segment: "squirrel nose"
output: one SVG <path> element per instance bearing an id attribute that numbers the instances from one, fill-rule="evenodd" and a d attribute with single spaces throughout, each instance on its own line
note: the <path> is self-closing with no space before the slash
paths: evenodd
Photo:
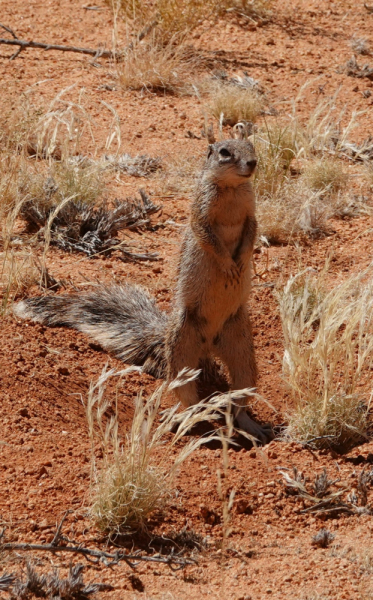
<path id="1" fill-rule="evenodd" d="M 255 168 L 257 164 L 257 160 L 255 159 L 250 159 L 252 160 L 247 161 L 247 166 L 252 169 L 256 169 Z"/>

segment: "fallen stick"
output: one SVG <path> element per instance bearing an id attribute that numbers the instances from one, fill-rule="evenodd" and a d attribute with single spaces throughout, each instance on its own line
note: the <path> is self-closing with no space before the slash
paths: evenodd
<path id="1" fill-rule="evenodd" d="M 67 540 L 62 534 L 62 528 L 65 520 L 70 511 L 66 511 L 56 529 L 56 532 L 50 544 L 8 543 L 2 542 L 5 532 L 5 527 L 0 534 L 0 550 L 17 550 L 30 551 L 28 550 L 42 551 L 54 553 L 59 552 L 65 552 L 84 555 L 87 560 L 96 563 L 102 562 L 106 566 L 113 566 L 123 560 L 131 569 L 135 570 L 139 562 L 160 563 L 167 564 L 173 572 L 184 568 L 188 565 L 195 565 L 197 561 L 179 555 L 175 555 L 172 548 L 170 554 L 163 556 L 159 554 L 148 556 L 141 555 L 139 551 L 132 554 L 117 550 L 113 553 L 88 548 L 80 546 L 67 545 L 63 545 Z"/>
<path id="2" fill-rule="evenodd" d="M 28 48 L 37 48 L 47 50 L 55 50 L 65 52 L 72 52 L 90 55 L 96 59 L 101 57 L 104 58 L 117 58 L 124 55 L 126 51 L 132 50 L 136 42 L 131 42 L 127 48 L 120 52 L 111 51 L 100 48 L 96 50 L 93 49 L 44 43 L 24 40 L 19 39 L 15 33 L 11 28 L 0 23 L 0 27 L 9 33 L 14 39 L 0 38 L 0 44 L 15 46 L 20 46 L 14 54 L 10 56 L 9 60 L 13 60 L 24 50 Z M 153 30 L 157 23 L 156 19 L 137 35 L 136 40 L 137 43 L 141 41 Z"/>
<path id="3" fill-rule="evenodd" d="M 0 545 L 1 551 L 8 550 L 18 550 L 29 551 L 29 550 L 50 552 L 54 553 L 59 552 L 66 552 L 84 555 L 88 560 L 92 558 L 94 563 L 103 563 L 107 566 L 112 566 L 122 561 L 135 570 L 139 562 L 160 563 L 167 564 L 173 572 L 184 568 L 188 565 L 196 565 L 195 560 L 176 555 L 172 551 L 169 555 L 165 556 L 157 554 L 153 556 L 146 556 L 136 553 L 128 554 L 124 552 L 117 551 L 114 553 L 91 549 L 79 546 L 59 546 L 52 543 L 48 544 L 10 543 L 4 543 Z"/>
<path id="4" fill-rule="evenodd" d="M 24 40 L 19 39 L 12 29 L 0 23 L 0 27 L 7 31 L 12 35 L 13 39 L 0 38 L 0 44 L 4 44 L 14 46 L 19 46 L 18 50 L 10 57 L 10 60 L 14 60 L 20 53 L 27 48 L 38 48 L 46 50 L 56 50 L 66 52 L 73 52 L 90 55 L 96 58 L 102 57 L 105 58 L 115 58 L 116 54 L 117 53 L 99 48 L 97 50 L 72 46 L 56 45 Z"/>

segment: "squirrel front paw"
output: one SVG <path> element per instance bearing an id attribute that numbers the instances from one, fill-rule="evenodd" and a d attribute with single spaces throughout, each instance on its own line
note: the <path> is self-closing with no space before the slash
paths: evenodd
<path id="1" fill-rule="evenodd" d="M 228 280 L 230 284 L 237 283 L 239 283 L 240 279 L 241 273 L 242 268 L 235 263 L 236 262 L 232 260 L 222 266 L 222 269 Z"/>

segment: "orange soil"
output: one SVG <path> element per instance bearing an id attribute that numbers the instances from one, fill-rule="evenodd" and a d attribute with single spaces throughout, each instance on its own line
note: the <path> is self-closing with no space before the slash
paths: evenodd
<path id="1" fill-rule="evenodd" d="M 107 599 L 142 598 L 217 598 L 341 599 L 358 600 L 372 597 L 372 519 L 368 516 L 339 516 L 324 523 L 321 518 L 300 514 L 301 502 L 285 495 L 277 467 L 296 466 L 311 478 L 327 466 L 329 476 L 353 486 L 373 447 L 373 443 L 364 444 L 343 457 L 330 452 L 311 452 L 302 446 L 275 441 L 263 449 L 229 450 L 228 488 L 236 490 L 231 535 L 221 551 L 222 529 L 216 470 L 222 467 L 221 449 L 202 448 L 185 464 L 177 481 L 178 494 L 155 530 L 166 537 L 186 527 L 202 534 L 208 542 L 196 565 L 174 573 L 164 565 L 139 565 L 134 579 L 125 563 L 108 570 L 104 565 L 88 565 L 85 579 L 111 583 L 114 589 L 101 595 Z M 86 546 L 105 548 L 105 539 L 91 526 L 86 509 L 89 498 L 90 452 L 84 406 L 90 381 L 96 380 L 105 364 L 120 369 L 122 364 L 90 343 L 82 334 L 63 329 L 51 329 L 5 317 L 0 332 L 3 354 L 0 381 L 2 435 L 0 473 L 0 511 L 10 539 L 21 541 L 51 541 L 56 523 L 69 508 L 65 533 Z M 260 81 L 274 106 L 282 113 L 290 112 L 290 102 L 304 83 L 309 82 L 299 109 L 306 117 L 324 93 L 329 96 L 341 85 L 337 103 L 351 110 L 365 110 L 354 138 L 365 137 L 373 124 L 372 99 L 361 94 L 373 86 L 368 80 L 355 80 L 335 71 L 351 57 L 350 41 L 353 36 L 372 40 L 373 16 L 363 6 L 347 1 L 298 2 L 279 3 L 273 19 L 263 27 L 241 25 L 235 21 L 222 21 L 190 39 L 197 51 L 213 65 L 237 74 L 244 70 Z M 167 157 L 181 151 L 192 156 L 204 153 L 205 141 L 184 137 L 189 129 L 198 135 L 203 122 L 202 103 L 194 98 L 119 91 L 110 63 L 101 59 L 99 68 L 87 56 L 28 50 L 9 63 L 10 49 L 0 46 L 1 95 L 3 107 L 10 108 L 18 96 L 37 83 L 33 96 L 46 104 L 62 89 L 75 84 L 71 98 L 83 87 L 95 120 L 98 143 L 102 148 L 111 116 L 98 102 L 110 102 L 120 118 L 124 151 Z M 114 258 L 91 260 L 50 248 L 47 265 L 54 276 L 84 286 L 86 279 L 117 280 L 129 279 L 147 286 L 166 309 L 171 299 L 175 259 L 180 241 L 180 228 L 167 223 L 171 218 L 178 226 L 186 222 L 189 200 L 184 194 L 161 199 L 164 211 L 153 222 L 166 224 L 153 233 L 129 234 L 133 243 L 160 254 L 160 262 L 127 265 Z M 297 270 L 300 251 L 293 246 L 263 248 L 255 257 L 257 272 L 270 265 L 265 280 L 255 279 L 251 304 L 260 378 L 258 391 L 274 405 L 276 413 L 262 403 L 253 408 L 258 419 L 276 424 L 284 423 L 289 399 L 280 375 L 283 347 L 280 317 L 271 286 Z M 54 0 L 47 3 L 15 0 L 2 6 L 2 22 L 15 29 L 20 38 L 90 47 L 105 43 L 110 48 L 113 21 L 109 8 L 99 0 L 99 11 L 87 10 L 84 0 Z M 302 245 L 302 265 L 321 268 L 331 247 L 335 250 L 331 270 L 336 281 L 371 263 L 372 218 L 364 217 L 330 223 L 330 236 Z M 121 427 L 129 427 L 134 397 L 141 387 L 147 396 L 158 384 L 150 377 L 131 374 L 126 381 L 120 399 Z M 123 176 L 114 193 L 123 197 L 135 191 L 139 185 L 152 192 L 152 181 Z M 325 525 L 336 537 L 331 549 L 317 549 L 311 545 L 311 537 Z M 46 569 L 49 564 L 68 566 L 70 557 L 38 555 Z M 14 555 L 3 557 L 3 571 L 16 570 L 20 560 Z M 250 509 L 241 514 L 244 501 Z M 114 390 L 109 386 L 108 397 L 114 397 Z M 125 28 L 120 24 L 119 38 Z"/>

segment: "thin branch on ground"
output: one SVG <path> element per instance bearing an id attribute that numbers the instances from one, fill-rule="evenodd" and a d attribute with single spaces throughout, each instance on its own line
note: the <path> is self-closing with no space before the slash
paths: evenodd
<path id="1" fill-rule="evenodd" d="M 101 57 L 104 58 L 115 58 L 116 54 L 111 51 L 98 48 L 97 50 L 72 46 L 66 46 L 62 45 L 50 44 L 19 39 L 12 29 L 0 23 L 0 27 L 7 31 L 12 35 L 13 39 L 0 38 L 0 44 L 15 46 L 19 46 L 18 50 L 10 57 L 10 60 L 14 60 L 21 52 L 28 48 L 35 48 L 47 50 L 55 50 L 65 52 L 72 52 L 90 55 L 96 59 Z"/>
<path id="2" fill-rule="evenodd" d="M 197 561 L 193 559 L 184 557 L 177 553 L 172 549 L 168 555 L 161 555 L 158 553 L 152 556 L 146 556 L 137 551 L 130 553 L 118 550 L 114 553 L 88 548 L 82 546 L 68 545 L 68 540 L 62 534 L 62 528 L 65 520 L 70 511 L 67 511 L 62 518 L 56 529 L 56 532 L 51 543 L 47 544 L 13 543 L 2 541 L 5 533 L 5 527 L 0 534 L 0 551 L 12 550 L 21 551 L 39 551 L 55 553 L 60 552 L 64 552 L 83 555 L 89 561 L 95 563 L 102 563 L 106 566 L 112 566 L 124 561 L 134 571 L 140 562 L 157 563 L 167 564 L 173 572 L 184 568 L 188 565 L 195 565 Z"/>
<path id="3" fill-rule="evenodd" d="M 153 556 L 146 556 L 142 555 L 137 552 L 130 554 L 118 551 L 114 553 L 91 549 L 79 546 L 70 546 L 47 544 L 32 544 L 26 543 L 22 544 L 12 543 L 5 543 L 0 546 L 1 551 L 7 550 L 28 551 L 32 550 L 56 553 L 57 552 L 65 552 L 84 555 L 89 560 L 91 559 L 94 563 L 98 563 L 102 562 L 105 566 L 112 566 L 117 564 L 122 561 L 126 563 L 134 571 L 140 562 L 157 563 L 167 564 L 173 572 L 184 568 L 188 565 L 195 565 L 196 561 L 192 559 L 180 556 L 171 551 L 169 555 L 163 556 L 157 554 Z"/>
<path id="4" fill-rule="evenodd" d="M 23 40 L 19 39 L 15 32 L 9 27 L 0 23 L 0 27 L 9 33 L 10 33 L 13 39 L 0 38 L 0 44 L 3 44 L 13 46 L 19 46 L 18 50 L 10 56 L 9 60 L 13 60 L 18 57 L 20 53 L 28 48 L 34 48 L 48 50 L 55 50 L 65 52 L 72 52 L 89 55 L 94 57 L 94 59 L 102 58 L 117 59 L 124 55 L 126 51 L 132 50 L 135 44 L 143 40 L 154 28 L 158 24 L 156 19 L 141 31 L 136 38 L 136 40 L 130 43 L 126 49 L 117 52 L 100 48 L 96 49 L 84 48 L 73 46 L 68 46 L 56 44 L 50 44 L 38 42 L 31 40 Z"/>

